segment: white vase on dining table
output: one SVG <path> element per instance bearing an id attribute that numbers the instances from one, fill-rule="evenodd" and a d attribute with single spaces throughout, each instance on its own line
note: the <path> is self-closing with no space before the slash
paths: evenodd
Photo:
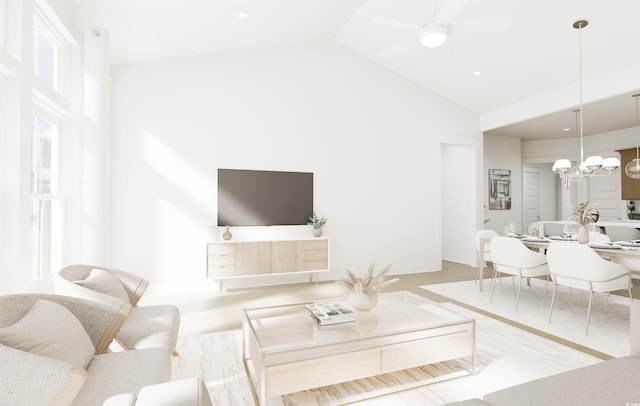
<path id="1" fill-rule="evenodd" d="M 583 244 L 585 244 L 589 242 L 589 232 L 585 225 L 582 225 L 578 228 L 577 233 L 577 239 L 578 243 Z"/>

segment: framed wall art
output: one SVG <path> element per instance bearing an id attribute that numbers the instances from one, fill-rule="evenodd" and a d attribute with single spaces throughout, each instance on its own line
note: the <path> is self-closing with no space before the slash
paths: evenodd
<path id="1" fill-rule="evenodd" d="M 511 210 L 511 170 L 505 169 L 489 169 L 489 210 Z"/>

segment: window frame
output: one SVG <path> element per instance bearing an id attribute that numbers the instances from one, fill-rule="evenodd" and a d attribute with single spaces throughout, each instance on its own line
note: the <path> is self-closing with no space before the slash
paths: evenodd
<path id="1" fill-rule="evenodd" d="M 62 38 L 64 37 L 47 18 L 44 12 L 37 5 L 34 5 L 32 39 L 31 43 L 32 49 L 32 58 L 33 72 L 39 81 L 63 96 L 68 97 L 69 90 L 68 88 L 69 66 L 69 53 L 68 49 L 72 44 Z M 49 85 L 38 73 L 37 69 L 38 63 L 38 43 L 39 33 L 53 46 L 54 52 L 53 73 L 53 86 Z"/>
<path id="2" fill-rule="evenodd" d="M 31 178 L 30 195 L 31 199 L 32 263 L 32 280 L 35 281 L 52 273 L 54 268 L 61 265 L 62 250 L 64 233 L 63 227 L 64 221 L 61 198 L 59 194 L 60 172 L 60 152 L 63 118 L 56 115 L 39 106 L 34 102 L 32 113 L 31 152 Z M 51 133 L 51 150 L 50 180 L 51 184 L 49 192 L 45 193 L 35 188 L 33 171 L 38 139 L 34 118 L 40 119 L 48 123 L 54 129 Z M 45 222 L 43 215 L 45 210 L 49 211 L 49 221 Z M 49 230 L 46 235 L 43 230 Z"/>
<path id="3" fill-rule="evenodd" d="M 7 12 L 6 10 L 7 6 L 6 4 L 6 0 L 0 0 L 0 49 L 6 49 L 6 41 L 7 31 L 8 25 L 6 19 Z"/>

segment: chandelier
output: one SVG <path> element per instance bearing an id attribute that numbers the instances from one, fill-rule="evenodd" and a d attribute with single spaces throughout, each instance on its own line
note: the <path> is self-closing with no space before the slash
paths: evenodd
<path id="1" fill-rule="evenodd" d="M 579 57 L 580 61 L 579 65 L 580 105 L 578 110 L 574 110 L 576 113 L 576 128 L 578 124 L 578 112 L 579 114 L 580 138 L 580 159 L 579 164 L 572 166 L 570 159 L 557 159 L 553 165 L 552 170 L 562 178 L 568 187 L 569 180 L 576 181 L 588 177 L 607 176 L 620 166 L 620 160 L 615 157 L 603 158 L 600 156 L 590 156 L 584 159 L 583 136 L 583 113 L 583 89 L 582 66 L 582 29 L 588 25 L 588 21 L 584 20 L 579 20 L 573 23 L 573 28 L 578 29 L 579 33 Z"/>

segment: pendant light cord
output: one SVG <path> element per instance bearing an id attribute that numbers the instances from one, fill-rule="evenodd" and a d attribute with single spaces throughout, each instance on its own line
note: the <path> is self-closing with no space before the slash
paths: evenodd
<path id="1" fill-rule="evenodd" d="M 582 56 L 582 30 L 583 26 L 582 23 L 579 23 L 579 87 L 580 107 L 579 111 L 580 119 L 580 158 L 579 169 L 584 161 L 583 140 L 583 79 Z"/>
<path id="2" fill-rule="evenodd" d="M 636 136 L 637 142 L 636 155 L 636 159 L 640 159 L 640 126 L 638 108 L 638 98 L 640 95 L 640 93 L 631 96 L 635 98 L 636 106 Z"/>
<path id="3" fill-rule="evenodd" d="M 578 131 L 579 119 L 579 114 L 581 111 L 580 109 L 576 109 L 572 111 L 575 113 L 575 123 L 576 135 L 581 137 Z M 580 155 L 582 146 L 580 142 L 580 149 L 578 152 L 579 156 Z M 577 165 L 579 171 L 580 168 L 579 167 L 581 162 L 580 161 Z"/>

